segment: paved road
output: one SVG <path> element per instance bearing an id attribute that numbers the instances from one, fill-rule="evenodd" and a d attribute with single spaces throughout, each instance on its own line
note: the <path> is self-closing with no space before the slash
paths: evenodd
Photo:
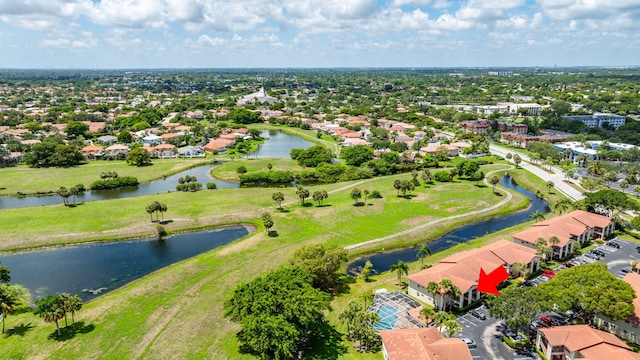
<path id="1" fill-rule="evenodd" d="M 554 172 L 554 175 L 530 163 L 530 158 L 525 154 L 493 144 L 490 144 L 490 152 L 497 155 L 504 157 L 507 153 L 511 153 L 513 155 L 518 154 L 522 159 L 521 167 L 532 173 L 545 181 L 553 181 L 556 189 L 568 197 L 576 201 L 584 199 L 585 197 L 582 193 L 564 182 L 565 179 L 561 169 L 554 166 L 550 169 Z"/>

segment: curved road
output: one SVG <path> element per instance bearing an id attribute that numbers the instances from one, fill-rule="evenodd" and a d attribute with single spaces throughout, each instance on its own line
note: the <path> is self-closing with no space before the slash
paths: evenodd
<path id="1" fill-rule="evenodd" d="M 552 165 L 551 169 L 554 173 L 552 174 L 544 170 L 537 166 L 531 164 L 531 161 L 528 155 L 511 149 L 499 146 L 491 143 L 489 147 L 491 153 L 498 155 L 504 158 L 508 152 L 513 155 L 517 154 L 521 157 L 523 161 L 520 166 L 545 181 L 552 181 L 554 184 L 556 189 L 568 197 L 575 201 L 584 199 L 586 197 L 582 193 L 566 183 L 565 184 L 565 179 L 561 169 Z"/>

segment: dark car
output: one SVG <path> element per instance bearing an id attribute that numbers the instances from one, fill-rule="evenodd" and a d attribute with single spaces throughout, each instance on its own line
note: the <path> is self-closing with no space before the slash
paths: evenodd
<path id="1" fill-rule="evenodd" d="M 572 267 L 577 265 L 577 264 L 571 261 L 570 261 L 563 263 L 564 266 L 568 268 Z"/>
<path id="2" fill-rule="evenodd" d="M 473 310 L 469 313 L 473 316 L 481 320 L 486 320 L 486 315 L 475 310 Z"/>
<path id="3" fill-rule="evenodd" d="M 607 242 L 606 245 L 614 248 L 619 249 L 621 248 L 621 245 L 615 242 L 611 241 L 609 242 Z"/>
<path id="4" fill-rule="evenodd" d="M 606 253 L 600 250 L 594 249 L 596 250 L 592 250 L 592 253 L 597 255 L 601 257 L 605 257 L 606 255 Z"/>
<path id="5" fill-rule="evenodd" d="M 595 260 L 599 260 L 601 258 L 597 255 L 592 253 L 587 253 L 582 256 L 584 256 Z"/>

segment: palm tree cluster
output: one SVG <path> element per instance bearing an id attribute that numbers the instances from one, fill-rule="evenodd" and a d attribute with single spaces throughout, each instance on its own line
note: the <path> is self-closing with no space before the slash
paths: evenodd
<path id="1" fill-rule="evenodd" d="M 356 347 L 359 351 L 368 352 L 377 349 L 381 344 L 381 338 L 374 328 L 373 325 L 380 321 L 379 315 L 375 312 L 367 312 L 358 301 L 353 300 L 348 304 L 347 308 L 338 315 L 339 320 L 347 326 L 347 338 L 352 341 L 356 342 Z"/>
<path id="2" fill-rule="evenodd" d="M 297 188 L 296 193 L 301 200 L 301 204 L 304 206 L 306 197 L 309 197 L 309 190 L 301 186 L 297 186 Z"/>
<path id="3" fill-rule="evenodd" d="M 314 201 L 318 202 L 318 206 L 322 206 L 324 200 L 326 200 L 329 196 L 326 190 L 321 190 L 319 191 L 315 191 L 312 197 Z"/>
<path id="4" fill-rule="evenodd" d="M 163 203 L 157 202 L 159 201 L 154 201 L 146 207 L 146 211 L 149 215 L 150 213 L 151 221 L 152 223 L 153 221 L 153 214 L 155 213 L 156 217 L 156 221 L 159 221 L 158 217 L 158 213 L 162 214 L 162 220 L 164 220 L 163 215 L 168 209 L 167 205 Z"/>
<path id="5" fill-rule="evenodd" d="M 34 314 L 43 318 L 45 322 L 55 322 L 58 335 L 59 337 L 61 334 L 59 324 L 58 322 L 64 318 L 65 320 L 65 326 L 68 326 L 67 319 L 67 314 L 71 313 L 73 327 L 75 332 L 75 323 L 74 314 L 82 308 L 83 303 L 78 295 L 71 295 L 67 293 L 62 293 L 55 295 L 48 295 L 36 301 L 36 307 Z"/>
<path id="6" fill-rule="evenodd" d="M 78 188 L 79 187 L 73 187 L 67 188 L 63 186 L 61 186 L 57 192 L 57 194 L 63 198 L 64 205 L 66 206 L 75 205 L 75 196 L 79 194 L 80 192 Z M 73 204 L 69 204 L 68 198 L 73 196 Z"/>
<path id="7" fill-rule="evenodd" d="M 426 291 L 434 295 L 434 302 L 435 300 L 436 294 L 439 298 L 439 305 L 436 307 L 440 310 L 446 310 L 447 301 L 445 301 L 447 297 L 455 298 L 459 298 L 462 294 L 460 289 L 449 279 L 444 278 L 439 282 L 432 281 L 428 283 L 426 287 Z"/>
<path id="8" fill-rule="evenodd" d="M 402 196 L 406 198 L 406 193 L 408 190 L 410 195 L 413 190 L 415 190 L 415 185 L 413 181 L 405 180 L 395 180 L 393 185 L 394 187 L 397 191 L 397 195 L 400 196 L 400 192 L 402 192 Z"/>

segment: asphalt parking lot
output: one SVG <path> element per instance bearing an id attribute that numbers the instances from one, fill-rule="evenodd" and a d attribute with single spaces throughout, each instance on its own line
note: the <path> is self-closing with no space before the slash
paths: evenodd
<path id="1" fill-rule="evenodd" d="M 502 341 L 502 333 L 504 329 L 504 322 L 498 319 L 493 318 L 488 314 L 488 310 L 483 306 L 475 310 L 486 316 L 485 320 L 478 319 L 469 313 L 456 318 L 463 330 L 455 337 L 462 338 L 468 338 L 476 341 L 477 347 L 470 349 L 471 353 L 473 359 L 485 359 L 490 360 L 494 359 L 515 360 L 528 360 L 537 358 L 518 355 Z"/>
<path id="2" fill-rule="evenodd" d="M 523 360 L 537 359 L 537 356 L 518 355 L 502 341 L 502 334 L 505 329 L 504 322 L 498 319 L 492 318 L 485 307 L 481 307 L 475 310 L 486 317 L 485 321 L 473 316 L 470 312 L 456 318 L 463 330 L 455 337 L 473 339 L 476 343 L 476 347 L 470 349 L 473 359 L 490 359 Z M 573 259 L 577 266 L 598 261 L 607 264 L 609 272 L 622 279 L 630 269 L 631 261 L 640 260 L 640 247 L 637 248 L 637 244 L 617 238 L 611 241 L 619 244 L 619 248 L 603 244 L 593 249 L 605 254 L 597 259 L 587 256 L 581 255 Z M 536 286 L 546 280 L 539 277 L 531 280 Z M 561 271 L 568 268 L 561 264 L 555 271 Z"/>

